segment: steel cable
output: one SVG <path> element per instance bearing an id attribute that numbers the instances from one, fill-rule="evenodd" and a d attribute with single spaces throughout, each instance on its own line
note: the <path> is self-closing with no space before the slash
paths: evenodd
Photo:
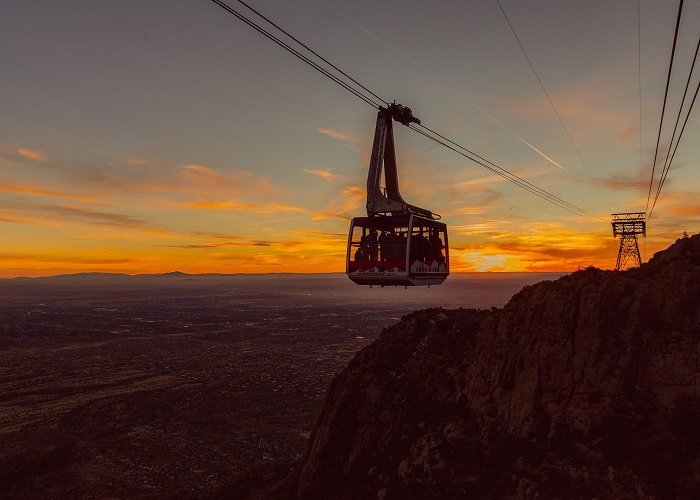
<path id="1" fill-rule="evenodd" d="M 671 75 L 675 56 L 675 52 L 679 30 L 680 23 L 682 15 L 682 9 L 684 0 L 679 0 L 679 5 L 672 49 L 668 72 L 662 109 L 659 128 L 658 132 L 653 165 L 645 211 L 648 212 L 649 204 L 651 195 L 651 191 L 653 186 L 655 173 L 655 168 L 657 160 L 660 141 L 660 137 L 662 130 L 666 106 Z"/>
<path id="2" fill-rule="evenodd" d="M 600 219 L 594 215 L 531 183 L 502 167 L 471 151 L 465 147 L 430 129 L 421 125 L 425 132 L 412 125 L 410 128 L 422 135 L 438 143 L 528 191 L 536 196 L 576 215 Z M 358 97 L 376 109 L 382 107 L 370 97 L 321 66 L 317 63 L 231 7 L 221 0 L 210 0 L 266 37 Z M 241 0 L 237 0 L 242 4 L 311 53 L 347 78 L 363 90 L 383 103 L 388 104 L 388 102 L 380 97 L 305 44 L 259 12 Z"/>

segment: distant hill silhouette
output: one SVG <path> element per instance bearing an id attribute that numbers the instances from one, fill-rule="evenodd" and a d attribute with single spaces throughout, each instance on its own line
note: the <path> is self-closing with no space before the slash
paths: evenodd
<path id="1" fill-rule="evenodd" d="M 279 275 L 332 274 L 345 274 L 340 272 L 336 273 L 200 273 L 194 274 L 178 271 L 172 271 L 165 273 L 152 273 L 136 274 L 116 273 L 94 272 L 85 272 L 47 276 L 31 277 L 0 278 L 0 282 L 74 282 L 86 283 L 92 281 L 97 282 L 116 281 L 127 281 L 171 279 L 204 279 L 209 278 L 220 279 L 234 277 Z"/>
<path id="2" fill-rule="evenodd" d="M 156 274 L 141 274 L 133 275 L 122 273 L 85 272 L 57 275 L 34 277 L 19 277 L 10 279 L 18 281 L 26 280 L 29 281 L 39 281 L 44 280 L 51 281 L 82 280 L 107 280 L 152 277 L 180 277 L 191 276 L 186 273 L 178 271 Z"/>
<path id="3" fill-rule="evenodd" d="M 621 272 L 586 269 L 562 278 L 524 288 L 500 310 L 427 310 L 414 313 L 384 331 L 376 342 L 359 352 L 332 384 L 301 467 L 276 493 L 279 498 L 319 499 L 492 498 L 700 498 L 700 235 L 681 239 L 639 269 Z"/>

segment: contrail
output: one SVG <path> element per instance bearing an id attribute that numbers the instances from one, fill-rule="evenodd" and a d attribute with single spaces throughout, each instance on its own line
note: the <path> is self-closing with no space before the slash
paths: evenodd
<path id="1" fill-rule="evenodd" d="M 563 170 L 564 170 L 564 167 L 537 148 L 522 138 L 516 135 L 517 138 L 523 143 L 528 146 L 543 157 L 544 158 L 556 166 Z"/>
<path id="2" fill-rule="evenodd" d="M 521 137 L 509 128 L 503 123 L 485 110 L 478 106 L 474 105 L 475 108 L 483 114 L 490 118 L 498 124 L 504 129 L 510 133 L 521 142 L 530 148 L 552 164 L 563 170 L 566 170 L 563 166 L 548 156 L 539 149 Z"/>
<path id="3" fill-rule="evenodd" d="M 380 43 L 400 56 L 416 65 L 418 64 L 417 61 L 394 46 L 384 40 L 377 35 L 358 23 L 347 14 L 336 7 L 332 6 L 330 7 L 334 10 L 357 28 L 362 31 L 376 41 Z"/>

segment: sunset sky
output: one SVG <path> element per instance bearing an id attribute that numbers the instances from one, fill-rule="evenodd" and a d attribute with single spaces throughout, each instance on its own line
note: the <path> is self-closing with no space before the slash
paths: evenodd
<path id="1" fill-rule="evenodd" d="M 0 277 L 29 276 L 95 271 L 137 273 L 180 271 L 194 273 L 343 272 L 349 218 L 364 215 L 366 173 L 377 112 L 207 0 L 73 0 L 69 2 L 4 0 L 0 28 Z M 644 211 L 677 10 L 677 1 L 641 0 L 642 153 L 640 158 L 637 14 L 637 0 L 501 0 L 595 181 L 581 164 L 494 0 L 446 1 L 249 0 L 256 7 L 381 96 L 410 106 L 423 123 L 534 183 L 601 217 L 600 221 L 575 216 L 528 193 L 400 125 L 395 126 L 399 174 L 405 200 L 440 213 L 449 227 L 452 271 L 570 271 L 582 266 L 614 267 L 618 243 L 611 234 L 610 211 Z M 699 232 L 700 180 L 697 174 L 700 149 L 700 114 L 695 112 L 690 121 L 642 246 L 645 260 L 686 232 Z M 700 2 L 685 2 L 661 151 L 665 152 L 700 30 Z"/>

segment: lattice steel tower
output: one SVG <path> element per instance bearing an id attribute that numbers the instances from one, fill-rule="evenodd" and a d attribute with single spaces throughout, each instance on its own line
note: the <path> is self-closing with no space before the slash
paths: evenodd
<path id="1" fill-rule="evenodd" d="M 613 219 L 612 222 L 613 234 L 615 237 L 620 236 L 620 245 L 615 270 L 619 271 L 625 269 L 629 260 L 633 263 L 632 267 L 637 267 L 641 266 L 641 258 L 638 245 L 637 235 L 640 234 L 646 237 L 646 229 L 645 212 L 639 213 L 620 213 L 612 214 Z"/>

